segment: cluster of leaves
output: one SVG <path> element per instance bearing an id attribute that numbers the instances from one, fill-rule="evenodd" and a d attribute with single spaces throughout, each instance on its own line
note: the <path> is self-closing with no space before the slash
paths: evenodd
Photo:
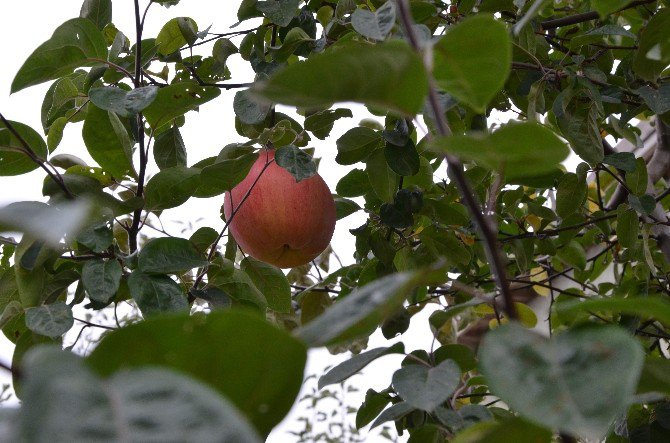
<path id="1" fill-rule="evenodd" d="M 321 377 L 320 387 L 344 381 L 384 354 L 399 353 L 407 356 L 384 391 L 369 390 L 355 417 L 357 429 L 393 421 L 399 434 L 409 431 L 411 441 L 517 441 L 550 442 L 552 437 L 648 441 L 668 438 L 670 290 L 670 232 L 665 178 L 670 170 L 670 10 L 663 0 L 554 2 L 399 0 L 242 0 L 238 21 L 256 20 L 257 27 L 217 35 L 186 16 L 169 20 L 155 38 L 144 38 L 141 8 L 136 0 L 137 31 L 133 42 L 112 24 L 112 0 L 84 0 L 80 16 L 64 23 L 28 57 L 12 84 L 12 92 L 53 80 L 41 107 L 43 136 L 28 126 L 2 118 L 0 125 L 0 176 L 19 175 L 40 167 L 47 173 L 42 191 L 48 202 L 18 202 L 0 209 L 0 231 L 22 233 L 20 241 L 0 236 L 0 327 L 17 344 L 11 368 L 22 409 L 2 411 L 2 423 L 16 439 L 166 439 L 257 441 L 286 415 L 300 388 L 308 347 L 328 346 L 333 352 L 349 350 L 357 354 Z M 328 138 L 336 122 L 354 115 L 334 102 L 364 103 L 371 115 L 336 139 L 336 161 L 348 170 L 335 188 L 338 219 L 365 210 L 367 223 L 351 231 L 356 263 L 330 271 L 330 248 L 313 264 L 287 273 L 241 254 L 230 236 L 224 251 L 217 248 L 227 229 L 200 228 L 188 238 L 142 236 L 146 221 L 193 198 L 218 197 L 244 179 L 263 146 L 277 149 L 276 162 L 300 180 L 317 172 L 309 142 Z M 189 165 L 181 130 L 187 113 L 236 88 L 232 112 L 242 142 L 224 146 L 219 155 Z M 126 302 L 136 304 L 146 321 L 110 331 L 86 359 L 54 349 L 74 324 L 73 309 L 104 310 Z M 428 306 L 436 308 L 429 321 L 439 347 L 406 353 L 402 344 L 364 351 L 368 336 L 379 327 L 388 339 L 405 333 L 414 315 Z M 609 137 L 643 148 L 638 120 L 652 120 L 658 137 L 655 148 L 638 156 L 612 149 Z M 66 153 L 56 154 L 65 129 L 82 122 L 82 138 L 95 166 Z M 257 75 L 244 83 L 230 83 L 229 57 L 242 57 Z M 490 119 L 513 110 L 519 118 L 502 125 L 490 125 Z M 571 151 L 583 160 L 572 173 L 561 165 Z M 277 103 L 298 107 L 294 117 L 274 110 Z M 147 166 L 152 155 L 159 172 L 147 180 Z M 538 317 L 549 319 L 538 324 L 550 337 L 537 335 Z M 208 42 L 212 53 L 195 55 Z M 438 173 L 446 158 L 448 178 Z"/>

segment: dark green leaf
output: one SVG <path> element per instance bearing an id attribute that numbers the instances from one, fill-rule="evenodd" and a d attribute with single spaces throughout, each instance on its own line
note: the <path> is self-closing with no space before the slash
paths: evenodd
<path id="1" fill-rule="evenodd" d="M 369 364 L 375 360 L 385 355 L 398 353 L 403 355 L 405 346 L 401 343 L 397 343 L 390 347 L 386 347 L 376 348 L 354 356 L 332 368 L 325 374 L 320 377 L 318 383 L 318 388 L 320 389 L 331 384 L 339 383 L 345 380 L 359 372 Z"/>
<path id="2" fill-rule="evenodd" d="M 252 147 L 246 146 L 230 145 L 224 147 L 214 163 L 203 168 L 201 174 L 201 184 L 196 194 L 197 197 L 209 197 L 219 195 L 226 191 L 231 190 L 247 176 L 251 168 L 260 155 Z"/>
<path id="3" fill-rule="evenodd" d="M 237 117 L 244 123 L 250 125 L 258 124 L 264 122 L 271 108 L 270 104 L 262 101 L 255 97 L 247 90 L 246 90 L 236 92 L 233 103 L 233 109 Z"/>
<path id="4" fill-rule="evenodd" d="M 169 312 L 188 311 L 189 306 L 184 292 L 180 286 L 166 275 L 153 275 L 145 274 L 140 271 L 133 271 L 128 279 L 128 285 L 131 295 L 145 318 L 154 315 Z"/>
<path id="5" fill-rule="evenodd" d="M 603 163 L 610 165 L 627 172 L 631 172 L 635 171 L 636 167 L 636 159 L 634 154 L 629 152 L 619 152 L 611 154 L 604 156 Z"/>
<path id="6" fill-rule="evenodd" d="M 80 17 L 89 19 L 101 30 L 112 21 L 112 0 L 84 0 L 80 12 Z"/>
<path id="7" fill-rule="evenodd" d="M 601 18 L 605 18 L 612 13 L 621 9 L 630 2 L 627 0 L 592 0 L 591 5 L 598 13 Z"/>
<path id="8" fill-rule="evenodd" d="M 117 260 L 91 260 L 86 262 L 82 270 L 82 283 L 90 299 L 93 301 L 105 304 L 110 302 L 116 294 L 119 288 L 123 271 L 121 266 Z"/>
<path id="9" fill-rule="evenodd" d="M 254 7 L 272 22 L 282 27 L 286 27 L 297 14 L 300 0 L 269 0 L 265 1 L 257 1 Z"/>
<path id="10" fill-rule="evenodd" d="M 364 195 L 370 188 L 370 183 L 365 171 L 358 169 L 352 169 L 341 179 L 336 186 L 336 192 L 343 197 L 356 197 Z"/>
<path id="11" fill-rule="evenodd" d="M 384 153 L 388 166 L 397 174 L 403 176 L 412 176 L 418 173 L 420 168 L 420 158 L 413 141 L 411 139 L 403 146 L 397 146 L 388 142 L 384 149 Z"/>
<path id="12" fill-rule="evenodd" d="M 480 165 L 496 171 L 502 170 L 507 178 L 511 180 L 538 175 L 552 171 L 569 155 L 569 149 L 554 133 L 545 126 L 535 123 L 510 123 L 490 135 L 483 135 L 440 137 L 433 139 L 430 144 L 433 149 L 454 154 L 465 159 L 476 161 Z"/>
<path id="13" fill-rule="evenodd" d="M 670 9 L 661 9 L 651 17 L 647 25 L 640 34 L 640 38 L 639 43 L 632 66 L 634 71 L 645 80 L 655 82 L 663 70 L 667 67 L 670 62 Z"/>
<path id="14" fill-rule="evenodd" d="M 556 201 L 556 212 L 560 217 L 564 218 L 572 214 L 581 207 L 587 194 L 587 187 L 585 181 L 576 174 L 572 173 L 568 173 L 563 176 L 557 188 Z"/>
<path id="15" fill-rule="evenodd" d="M 24 153 L 24 146 L 16 136 L 6 128 L 4 122 L 0 121 L 0 176 L 9 176 L 20 175 L 32 171 L 40 166 Z M 16 130 L 27 143 L 32 150 L 39 158 L 46 159 L 48 154 L 47 145 L 39 134 L 28 126 L 18 122 L 9 121 L 10 125 Z"/>
<path id="16" fill-rule="evenodd" d="M 138 256 L 138 269 L 142 272 L 149 274 L 179 274 L 190 270 L 196 268 L 204 266 L 208 263 L 203 254 L 188 240 L 180 238 L 170 237 L 151 239 L 141 250 Z"/>
<path id="17" fill-rule="evenodd" d="M 247 273 L 235 267 L 232 261 L 225 259 L 220 259 L 211 264 L 208 270 L 208 280 L 211 285 L 217 287 L 222 290 L 234 300 L 244 306 L 249 306 L 264 311 L 268 308 L 268 303 L 263 293 L 261 293 Z"/>
<path id="18" fill-rule="evenodd" d="M 453 443 L 519 443 L 523 442 L 534 443 L 552 443 L 552 431 L 516 417 L 500 422 L 489 421 L 477 423 L 461 432 L 453 439 Z"/>
<path id="19" fill-rule="evenodd" d="M 87 361 L 102 375 L 111 374 L 121 368 L 164 365 L 189 375 L 215 388 L 238 407 L 256 426 L 265 435 L 288 413 L 301 387 L 306 355 L 304 346 L 285 332 L 269 324 L 264 318 L 250 313 L 231 311 L 219 311 L 206 315 L 157 318 L 127 327 L 106 336 Z M 210 344 L 212 346 L 194 346 L 194 343 Z"/>
<path id="20" fill-rule="evenodd" d="M 640 158 L 636 158 L 636 166 L 635 170 L 626 174 L 625 180 L 626 184 L 631 192 L 636 195 L 642 195 L 646 192 L 648 183 L 648 179 L 647 166 L 644 158 L 638 157 Z"/>
<path id="21" fill-rule="evenodd" d="M 187 154 L 184 142 L 178 127 L 174 126 L 158 135 L 155 140 L 153 148 L 154 155 L 154 159 L 157 165 L 161 170 L 177 166 L 185 167 L 187 164 Z"/>
<path id="22" fill-rule="evenodd" d="M 640 196 L 629 194 L 628 197 L 628 202 L 632 208 L 636 211 L 641 214 L 645 214 L 649 215 L 653 212 L 657 204 L 657 203 L 653 195 L 648 194 L 644 194 Z"/>
<path id="23" fill-rule="evenodd" d="M 103 380 L 85 366 L 83 360 L 71 353 L 61 351 L 55 347 L 41 347 L 26 356 L 25 369 L 24 403 L 18 418 L 17 428 L 24 441 L 90 441 L 95 440 L 118 441 L 122 440 L 143 441 L 154 439 L 161 441 L 212 440 L 233 443 L 260 443 L 261 439 L 235 407 L 205 384 L 171 370 L 156 368 L 140 368 L 130 371 L 120 371 Z"/>
<path id="24" fill-rule="evenodd" d="M 175 166 L 170 168 L 164 169 L 152 177 L 147 183 L 145 196 L 147 209 L 155 210 L 160 210 L 167 209 L 179 206 L 193 196 L 200 185 L 200 170 L 196 168 L 187 168 L 183 166 Z"/>
<path id="25" fill-rule="evenodd" d="M 29 308 L 25 310 L 25 315 L 26 326 L 32 331 L 41 335 L 53 338 L 58 338 L 70 330 L 74 323 L 72 310 L 68 305 L 63 302 L 57 302 L 53 304 Z"/>
<path id="26" fill-rule="evenodd" d="M 484 113 L 488 104 L 503 86 L 510 72 L 512 51 L 511 41 L 504 23 L 484 14 L 468 18 L 448 28 L 446 35 L 440 39 L 434 48 L 434 75 L 439 86 L 447 92 L 479 113 Z"/>
<path id="27" fill-rule="evenodd" d="M 603 312 L 635 315 L 646 318 L 653 318 L 664 324 L 666 327 L 670 327 L 670 303 L 665 299 L 657 297 L 632 297 L 628 298 L 597 298 L 581 301 L 576 301 L 566 302 L 558 304 L 556 309 L 558 313 L 567 315 L 582 312 Z"/>
<path id="28" fill-rule="evenodd" d="M 159 90 L 157 86 L 147 86 L 127 91 L 114 87 L 110 87 L 94 88 L 89 91 L 89 97 L 92 103 L 101 109 L 114 112 L 121 117 L 131 117 L 147 108 L 156 98 Z"/>
<path id="29" fill-rule="evenodd" d="M 356 127 L 351 129 L 341 136 L 336 142 L 338 153 L 336 157 L 337 164 L 346 165 L 350 165 L 355 163 L 364 161 L 371 153 L 381 146 L 382 138 L 378 132 L 366 127 Z"/>
<path id="30" fill-rule="evenodd" d="M 392 41 L 374 46 L 353 45 L 312 56 L 306 61 L 293 64 L 277 72 L 266 82 L 253 87 L 252 91 L 275 102 L 294 106 L 309 107 L 330 106 L 334 102 L 354 101 L 412 116 L 421 109 L 428 85 L 425 70 L 420 58 L 406 43 L 399 41 Z M 344 71 L 348 75 L 340 75 Z"/>
<path id="31" fill-rule="evenodd" d="M 386 422 L 399 419 L 406 415 L 415 409 L 412 405 L 406 402 L 401 402 L 393 405 L 387 409 L 382 412 L 375 421 L 371 425 L 370 430 Z"/>
<path id="32" fill-rule="evenodd" d="M 396 15 L 395 10 L 395 6 L 393 1 L 387 1 L 374 12 L 364 9 L 356 9 L 351 16 L 351 23 L 354 29 L 362 35 L 368 38 L 381 41 L 385 39 L 394 27 Z"/>
<path id="33" fill-rule="evenodd" d="M 362 208 L 355 202 L 351 200 L 345 198 L 339 197 L 334 198 L 336 209 L 336 214 L 337 220 L 344 218 L 356 212 Z"/>
<path id="34" fill-rule="evenodd" d="M 115 177 L 120 179 L 133 171 L 132 158 L 132 143 L 129 135 L 122 122 L 116 114 L 99 108 L 90 103 L 82 131 L 82 137 L 90 155 L 101 167 L 111 173 Z"/>
<path id="35" fill-rule="evenodd" d="M 452 360 L 446 360 L 436 366 L 430 368 L 421 364 L 411 364 L 403 367 L 394 373 L 392 382 L 395 390 L 404 401 L 416 408 L 431 412 L 448 399 L 458 386 L 460 382 L 461 372 L 457 364 Z"/>
<path id="36" fill-rule="evenodd" d="M 35 85 L 70 74 L 78 67 L 92 65 L 96 63 L 92 58 L 107 59 L 107 46 L 104 36 L 92 21 L 82 18 L 76 18 L 67 21 L 56 29 L 50 39 L 38 47 L 26 60 L 15 77 L 11 87 L 11 93 L 17 92 L 27 87 Z"/>
<path id="37" fill-rule="evenodd" d="M 294 177 L 297 182 L 307 179 L 317 174 L 317 170 L 316 165 L 311 156 L 293 145 L 288 145 L 278 149 L 275 154 L 275 161 L 277 165 L 285 169 Z"/>
<path id="38" fill-rule="evenodd" d="M 392 202 L 397 188 L 398 177 L 390 168 L 387 163 L 383 149 L 378 149 L 369 156 L 366 161 L 366 173 L 368 177 L 370 185 L 379 199 L 385 202 Z"/>
<path id="39" fill-rule="evenodd" d="M 171 123 L 173 119 L 182 115 L 189 111 L 198 109 L 199 106 L 219 96 L 221 91 L 217 88 L 200 86 L 196 83 L 192 82 L 180 82 L 160 89 L 155 100 L 144 112 L 147 121 L 152 128 L 156 129 L 163 125 Z"/>
<path id="40" fill-rule="evenodd" d="M 313 133 L 319 140 L 325 140 L 328 136 L 333 128 L 335 121 L 341 118 L 349 117 L 353 117 L 352 111 L 350 109 L 340 108 L 338 109 L 331 109 L 322 111 L 309 115 L 305 120 L 304 129 Z"/>
<path id="41" fill-rule="evenodd" d="M 249 277 L 253 283 L 263 295 L 266 299 L 269 308 L 277 312 L 288 313 L 291 309 L 291 288 L 287 279 L 283 272 L 278 268 L 247 256 L 240 264 L 241 268 Z"/>
<path id="42" fill-rule="evenodd" d="M 659 115 L 670 111 L 670 83 L 663 83 L 657 88 L 653 88 L 649 85 L 645 85 L 635 90 L 636 93 L 640 95 L 654 113 Z"/>
<path id="43" fill-rule="evenodd" d="M 495 329 L 486 335 L 479 351 L 480 368 L 489 383 L 489 388 L 514 410 L 527 417 L 550 428 L 592 439 L 602 439 L 615 419 L 632 401 L 643 364 L 644 351 L 638 342 L 625 331 L 613 326 L 573 329 L 549 340 L 516 324 L 508 324 Z M 606 391 L 609 395 L 601 396 Z"/>

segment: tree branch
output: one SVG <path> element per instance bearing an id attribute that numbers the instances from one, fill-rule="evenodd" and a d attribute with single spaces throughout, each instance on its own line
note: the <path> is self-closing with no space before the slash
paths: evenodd
<path id="1" fill-rule="evenodd" d="M 461 196 L 484 240 L 485 251 L 498 289 L 504 300 L 504 309 L 509 319 L 517 319 L 518 315 L 514 305 L 505 269 L 505 265 L 497 245 L 497 228 L 494 228 L 494 221 L 485 217 L 470 185 L 464 173 L 464 168 L 459 159 L 448 154 L 443 154 L 447 164 L 449 174 L 456 184 Z M 437 129 L 441 136 L 451 136 L 451 131 L 445 117 L 443 108 L 438 98 L 437 91 L 433 83 L 434 79 L 430 78 L 428 96 L 430 106 L 434 116 Z M 415 24 L 409 8 L 408 0 L 401 0 L 397 2 L 400 19 L 408 39 L 415 51 L 420 51 L 420 44 L 414 28 Z"/>
<path id="2" fill-rule="evenodd" d="M 21 152 L 28 156 L 31 160 L 40 166 L 57 185 L 61 188 L 68 199 L 74 199 L 73 195 L 67 187 L 60 173 L 54 168 L 52 172 L 47 166 L 48 162 L 38 156 L 25 139 L 7 119 L 0 112 L 0 119 L 8 130 L 17 138 L 22 146 Z"/>
<path id="3" fill-rule="evenodd" d="M 598 12 L 594 11 L 587 12 L 554 19 L 546 20 L 541 23 L 541 29 L 546 30 L 555 29 L 560 27 L 573 25 L 588 21 L 595 20 L 599 18 Z M 622 8 L 614 12 L 619 12 L 639 6 L 654 3 L 659 0 L 637 0 Z"/>

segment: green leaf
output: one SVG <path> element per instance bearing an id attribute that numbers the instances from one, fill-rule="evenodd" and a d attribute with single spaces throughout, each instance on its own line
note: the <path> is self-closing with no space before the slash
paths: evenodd
<path id="1" fill-rule="evenodd" d="M 557 116 L 558 125 L 563 135 L 569 142 L 574 152 L 591 165 L 595 165 L 603 161 L 604 157 L 604 152 L 598 119 L 598 114 L 597 107 L 593 104 L 584 109 L 581 109 L 571 114 L 559 113 Z"/>
<path id="2" fill-rule="evenodd" d="M 646 163 L 644 159 L 640 157 L 636 159 L 636 166 L 635 170 L 626 174 L 625 180 L 626 184 L 632 193 L 636 195 L 642 195 L 646 193 L 648 182 L 648 176 Z"/>
<path id="3" fill-rule="evenodd" d="M 270 51 L 273 55 L 274 62 L 284 62 L 302 45 L 307 42 L 312 42 L 314 41 L 301 27 L 295 27 L 290 29 L 284 38 L 281 47 L 270 48 Z"/>
<path id="4" fill-rule="evenodd" d="M 102 379 L 85 366 L 84 360 L 69 352 L 64 352 L 54 347 L 41 347 L 27 355 L 25 361 L 25 380 L 23 390 L 23 404 L 17 420 L 17 429 L 24 441 L 90 441 L 95 440 L 118 441 L 143 441 L 155 439 L 161 441 L 211 440 L 246 443 L 261 443 L 261 439 L 236 408 L 227 400 L 213 391 L 207 385 L 178 372 L 161 368 L 142 368 L 120 371 Z"/>
<path id="5" fill-rule="evenodd" d="M 379 199 L 388 203 L 392 202 L 397 189 L 398 176 L 391 170 L 385 158 L 384 150 L 378 149 L 367 158 L 366 163 L 366 173 L 368 177 L 370 185 Z"/>
<path id="6" fill-rule="evenodd" d="M 479 134 L 469 136 L 461 135 L 434 138 L 430 143 L 431 149 L 450 153 L 469 160 L 474 160 L 480 165 L 496 171 L 504 171 L 505 177 L 510 180 L 541 175 L 552 171 L 569 155 L 569 149 L 551 130 L 539 123 L 511 123 L 504 126 L 490 135 Z"/>
<path id="7" fill-rule="evenodd" d="M 76 18 L 67 21 L 56 29 L 50 39 L 38 47 L 27 59 L 17 73 L 12 83 L 11 92 L 14 93 L 31 86 L 71 74 L 77 67 L 90 66 L 98 62 L 91 60 L 92 58 L 107 59 L 107 46 L 104 36 L 92 21 L 82 18 Z"/>
<path id="8" fill-rule="evenodd" d="M 306 348 L 287 333 L 272 326 L 262 317 L 250 313 L 230 310 L 215 312 L 205 315 L 154 318 L 116 331 L 105 337 L 87 361 L 96 371 L 106 376 L 122 368 L 163 365 L 177 370 L 213 387 L 236 405 L 263 434 L 267 434 L 287 414 L 300 390 L 306 358 Z M 194 343 L 210 344 L 212 346 L 194 346 Z"/>
<path id="9" fill-rule="evenodd" d="M 410 138 L 405 146 L 397 146 L 388 142 L 384 149 L 384 154 L 388 165 L 395 173 L 401 176 L 412 176 L 418 173 L 420 168 L 420 158 L 413 141 Z"/>
<path id="10" fill-rule="evenodd" d="M 290 65 L 273 74 L 268 81 L 253 86 L 252 91 L 274 102 L 301 107 L 324 107 L 336 102 L 353 101 L 412 116 L 421 110 L 428 87 L 426 72 L 420 57 L 403 41 L 391 41 L 377 45 L 352 45 L 311 56 L 308 60 Z M 348 75 L 340 75 L 344 71 Z"/>
<path id="11" fill-rule="evenodd" d="M 268 303 L 265 297 L 255 285 L 249 275 L 245 272 L 239 269 L 235 268 L 233 262 L 226 259 L 219 259 L 210 265 L 208 272 L 208 281 L 211 286 L 219 288 L 237 302 L 245 306 L 253 307 L 264 312 L 268 308 Z"/>
<path id="12" fill-rule="evenodd" d="M 41 239 L 54 246 L 60 246 L 60 241 L 63 237 L 76 235 L 84 226 L 91 213 L 91 205 L 85 200 L 71 201 L 48 205 L 44 203 L 27 201 L 13 203 L 0 208 L 0 232 L 4 231 L 21 232 L 26 234 L 35 239 Z"/>
<path id="13" fill-rule="evenodd" d="M 308 116 L 305 120 L 304 129 L 313 133 L 318 139 L 323 140 L 327 138 L 334 126 L 335 121 L 341 118 L 349 118 L 354 116 L 350 109 L 340 108 L 338 109 L 330 109 L 317 112 Z"/>
<path id="14" fill-rule="evenodd" d="M 612 13 L 621 9 L 628 4 L 629 4 L 629 0 L 592 0 L 591 3 L 592 8 L 596 10 L 601 18 L 605 18 Z"/>
<path id="15" fill-rule="evenodd" d="M 255 5 L 256 9 L 259 11 L 272 22 L 282 27 L 286 27 L 297 14 L 300 0 L 270 0 L 266 1 L 257 1 Z"/>
<path id="16" fill-rule="evenodd" d="M 558 250 L 557 257 L 565 263 L 579 270 L 584 270 L 587 264 L 586 253 L 582 245 L 575 240 L 571 240 L 570 242 L 564 245 Z"/>
<path id="17" fill-rule="evenodd" d="M 647 25 L 641 32 L 637 51 L 635 53 L 632 66 L 634 71 L 645 80 L 655 82 L 664 69 L 670 64 L 670 9 L 661 9 L 652 16 Z"/>
<path id="18" fill-rule="evenodd" d="M 520 418 L 516 417 L 501 422 L 491 421 L 477 423 L 458 433 L 452 442 L 455 443 L 519 443 L 523 442 L 542 443 L 552 443 L 552 432 L 549 430 L 528 422 Z"/>
<path id="19" fill-rule="evenodd" d="M 234 54 L 239 52 L 238 48 L 227 38 L 218 38 L 215 43 L 212 50 L 212 54 L 216 61 L 215 65 L 219 69 L 223 70 L 225 67 L 228 59 L 230 55 Z"/>
<path id="20" fill-rule="evenodd" d="M 278 268 L 247 256 L 240 262 L 241 270 L 247 274 L 253 283 L 263 295 L 267 301 L 268 307 L 273 310 L 278 312 L 287 313 L 291 311 L 291 288 L 287 279 L 283 272 Z"/>
<path id="21" fill-rule="evenodd" d="M 628 172 L 633 172 L 636 168 L 636 159 L 634 154 L 630 152 L 619 152 L 611 154 L 604 156 L 603 163 L 613 166 L 618 169 Z"/>
<path id="22" fill-rule="evenodd" d="M 648 357 L 645 362 L 637 391 L 639 394 L 651 392 L 662 393 L 666 395 L 670 395 L 670 361 L 663 358 Z"/>
<path id="23" fill-rule="evenodd" d="M 63 302 L 55 302 L 57 303 L 36 307 L 26 308 L 25 315 L 26 326 L 32 331 L 41 335 L 53 338 L 58 338 L 70 330 L 74 323 L 73 313 L 71 308 Z"/>
<path id="24" fill-rule="evenodd" d="M 370 188 L 370 183 L 368 178 L 366 172 L 360 169 L 352 169 L 341 179 L 336 186 L 336 190 L 337 194 L 346 197 L 356 197 L 364 195 Z"/>
<path id="25" fill-rule="evenodd" d="M 639 221 L 637 213 L 631 209 L 626 209 L 618 211 L 617 218 L 616 232 L 619 243 L 622 247 L 631 248 L 637 245 L 639 229 Z"/>
<path id="26" fill-rule="evenodd" d="M 421 270 L 412 272 L 395 273 L 376 280 L 352 292 L 329 308 L 321 315 L 307 324 L 295 330 L 295 335 L 310 346 L 315 347 L 351 340 L 372 332 L 384 319 L 394 314 L 404 301 L 412 289 L 429 279 L 432 270 Z"/>
<path id="27" fill-rule="evenodd" d="M 364 368 L 375 360 L 385 355 L 394 354 L 404 354 L 404 343 L 397 343 L 389 347 L 383 347 L 372 349 L 363 353 L 355 355 L 334 367 L 319 378 L 318 385 L 319 390 L 328 385 L 339 383 L 358 373 Z"/>
<path id="28" fill-rule="evenodd" d="M 83 286 L 91 300 L 100 303 L 106 304 L 110 302 L 116 294 L 119 288 L 123 271 L 121 266 L 117 260 L 91 260 L 86 262 L 82 269 L 82 275 L 81 279 Z"/>
<path id="29" fill-rule="evenodd" d="M 317 174 L 317 168 L 315 163 L 310 155 L 293 145 L 288 145 L 278 149 L 275 154 L 275 161 L 277 165 L 285 169 L 294 177 L 297 182 L 307 179 Z"/>
<path id="30" fill-rule="evenodd" d="M 203 254 L 197 249 L 193 243 L 186 239 L 171 237 L 151 239 L 141 250 L 138 256 L 138 268 L 141 272 L 149 274 L 180 274 L 195 268 L 206 266 L 208 263 Z"/>
<path id="31" fill-rule="evenodd" d="M 370 154 L 380 147 L 383 140 L 380 133 L 369 128 L 359 126 L 349 130 L 340 137 L 336 142 L 338 152 L 336 158 L 337 163 L 343 165 L 350 165 L 355 163 L 364 161 Z"/>
<path id="32" fill-rule="evenodd" d="M 259 154 L 251 146 L 244 146 L 231 145 L 224 147 L 214 163 L 203 168 L 201 172 L 201 184 L 195 196 L 198 197 L 209 197 L 219 195 L 226 191 L 231 190 L 245 178 L 258 158 Z"/>
<path id="33" fill-rule="evenodd" d="M 101 109 L 96 106 L 89 104 L 87 113 L 82 132 L 84 142 L 90 155 L 101 167 L 109 172 L 118 179 L 122 178 L 133 170 L 132 159 L 132 144 L 130 137 L 123 124 L 115 113 Z"/>
<path id="34" fill-rule="evenodd" d="M 657 88 L 653 88 L 648 85 L 644 85 L 633 92 L 635 92 L 642 97 L 645 102 L 654 113 L 658 115 L 664 114 L 670 110 L 670 83 L 663 83 Z"/>
<path id="35" fill-rule="evenodd" d="M 64 129 L 68 122 L 68 119 L 65 117 L 58 117 L 53 123 L 50 127 L 48 132 L 47 139 L 47 147 L 50 152 L 54 151 L 58 146 L 62 140 L 63 134 Z M 52 160 L 52 165 L 53 163 L 53 157 Z"/>
<path id="36" fill-rule="evenodd" d="M 403 417 L 415 409 L 412 405 L 407 402 L 400 402 L 395 404 L 383 411 L 371 425 L 370 430 L 386 422 L 393 420 L 397 420 Z"/>
<path id="37" fill-rule="evenodd" d="M 485 337 L 479 351 L 480 368 L 492 391 L 514 410 L 536 422 L 553 429 L 590 439 L 602 439 L 615 419 L 632 401 L 643 364 L 644 352 L 639 343 L 624 330 L 613 326 L 580 328 L 570 330 L 549 340 L 516 324 L 506 324 L 490 332 Z"/>
<path id="38" fill-rule="evenodd" d="M 172 122 L 172 120 L 184 114 L 189 111 L 198 109 L 199 106 L 219 96 L 221 91 L 217 88 L 200 86 L 196 83 L 188 81 L 184 82 L 175 83 L 159 90 L 156 98 L 151 105 L 144 110 L 144 116 L 151 127 L 155 129 Z"/>
<path id="39" fill-rule="evenodd" d="M 96 105 L 98 108 L 116 113 L 118 116 L 127 118 L 132 117 L 146 108 L 155 100 L 159 90 L 157 86 L 145 86 L 128 91 L 115 87 L 108 87 L 94 88 L 89 91 L 89 97 L 92 103 Z"/>
<path id="40" fill-rule="evenodd" d="M 356 416 L 356 428 L 360 429 L 366 426 L 376 417 L 381 413 L 391 400 L 390 396 L 386 394 L 377 392 L 370 388 L 366 393 L 364 402 L 358 409 Z"/>
<path id="41" fill-rule="evenodd" d="M 355 201 L 344 198 L 338 197 L 334 199 L 336 208 L 336 214 L 337 220 L 344 218 L 356 212 L 362 208 Z"/>
<path id="42" fill-rule="evenodd" d="M 479 113 L 484 113 L 488 104 L 503 86 L 511 70 L 512 45 L 505 25 L 500 21 L 486 15 L 476 15 L 448 28 L 446 35 L 440 39 L 434 47 L 434 75 L 438 85 L 447 92 Z"/>
<path id="43" fill-rule="evenodd" d="M 178 127 L 173 125 L 173 127 L 161 133 L 156 137 L 153 148 L 154 159 L 158 167 L 162 170 L 177 166 L 185 167 L 187 164 L 187 154 L 184 142 Z"/>
<path id="44" fill-rule="evenodd" d="M 20 175 L 36 169 L 40 166 L 24 153 L 24 149 L 23 145 L 17 137 L 5 126 L 4 122 L 0 121 L 0 176 L 11 176 Z M 16 130 L 27 143 L 34 153 L 41 159 L 46 159 L 48 154 L 47 145 L 39 134 L 34 130 L 28 126 L 18 122 L 9 121 L 10 125 Z"/>
<path id="45" fill-rule="evenodd" d="M 189 168 L 182 166 L 175 166 L 160 171 L 149 180 L 146 186 L 146 191 L 145 196 L 147 208 L 153 210 L 160 210 L 172 208 L 179 206 L 187 201 L 196 191 L 200 185 L 200 170 L 196 168 Z"/>
<path id="46" fill-rule="evenodd" d="M 188 311 L 189 307 L 185 294 L 181 287 L 166 275 L 149 275 L 137 270 L 132 272 L 128 279 L 128 285 L 130 293 L 144 317 L 170 312 Z"/>
<path id="47" fill-rule="evenodd" d="M 461 372 L 457 364 L 452 360 L 446 360 L 434 367 L 430 367 L 420 364 L 409 364 L 394 372 L 392 383 L 395 390 L 404 401 L 416 408 L 431 412 L 451 396 L 460 383 Z"/>
<path id="48" fill-rule="evenodd" d="M 233 109 L 236 116 L 244 123 L 250 125 L 258 124 L 264 122 L 271 109 L 271 104 L 260 100 L 252 95 L 248 90 L 244 90 L 236 92 L 233 103 Z"/>
<path id="49" fill-rule="evenodd" d="M 394 1 L 387 1 L 374 12 L 364 9 L 356 9 L 351 16 L 351 23 L 354 29 L 360 34 L 371 39 L 381 41 L 385 40 L 393 28 L 395 24 L 396 15 Z"/>
<path id="50" fill-rule="evenodd" d="M 580 178 L 577 174 L 571 173 L 567 173 L 562 178 L 557 188 L 556 201 L 556 212 L 562 219 L 576 212 L 582 205 L 587 195 L 587 186 L 584 180 Z"/>
<path id="51" fill-rule="evenodd" d="M 261 16 L 260 12 L 255 8 L 259 0 L 242 0 L 237 13 L 238 20 L 241 22 L 247 19 L 255 17 Z"/>
<path id="52" fill-rule="evenodd" d="M 89 19 L 101 30 L 112 21 L 112 0 L 84 0 L 80 12 L 80 17 Z"/>
<path id="53" fill-rule="evenodd" d="M 631 297 L 629 298 L 597 298 L 581 301 L 569 301 L 562 303 L 556 305 L 556 312 L 562 315 L 570 315 L 581 312 L 604 312 L 616 314 L 626 314 L 638 316 L 646 318 L 653 318 L 670 328 L 670 303 L 665 299 L 657 297 Z"/>
<path id="54" fill-rule="evenodd" d="M 193 35 L 199 30 L 197 24 L 193 19 L 186 17 L 178 17 L 170 20 L 164 25 L 156 38 L 156 44 L 160 53 L 164 55 L 168 55 L 177 51 L 183 46 L 194 43 Z"/>

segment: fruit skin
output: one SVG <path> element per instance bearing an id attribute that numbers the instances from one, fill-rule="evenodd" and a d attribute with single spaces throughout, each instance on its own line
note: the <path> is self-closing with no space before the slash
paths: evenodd
<path id="1" fill-rule="evenodd" d="M 244 252 L 257 259 L 281 268 L 295 267 L 308 263 L 319 255 L 329 244 L 334 231 L 336 216 L 335 204 L 328 186 L 318 174 L 299 182 L 285 169 L 272 162 L 263 173 L 246 200 L 241 206 L 229 225 L 229 229 L 238 244 Z M 230 192 L 226 192 L 224 200 L 224 216 L 228 221 L 233 211 L 233 204 L 236 209 L 263 169 L 266 163 L 274 159 L 274 150 L 262 150 L 246 178 Z"/>

